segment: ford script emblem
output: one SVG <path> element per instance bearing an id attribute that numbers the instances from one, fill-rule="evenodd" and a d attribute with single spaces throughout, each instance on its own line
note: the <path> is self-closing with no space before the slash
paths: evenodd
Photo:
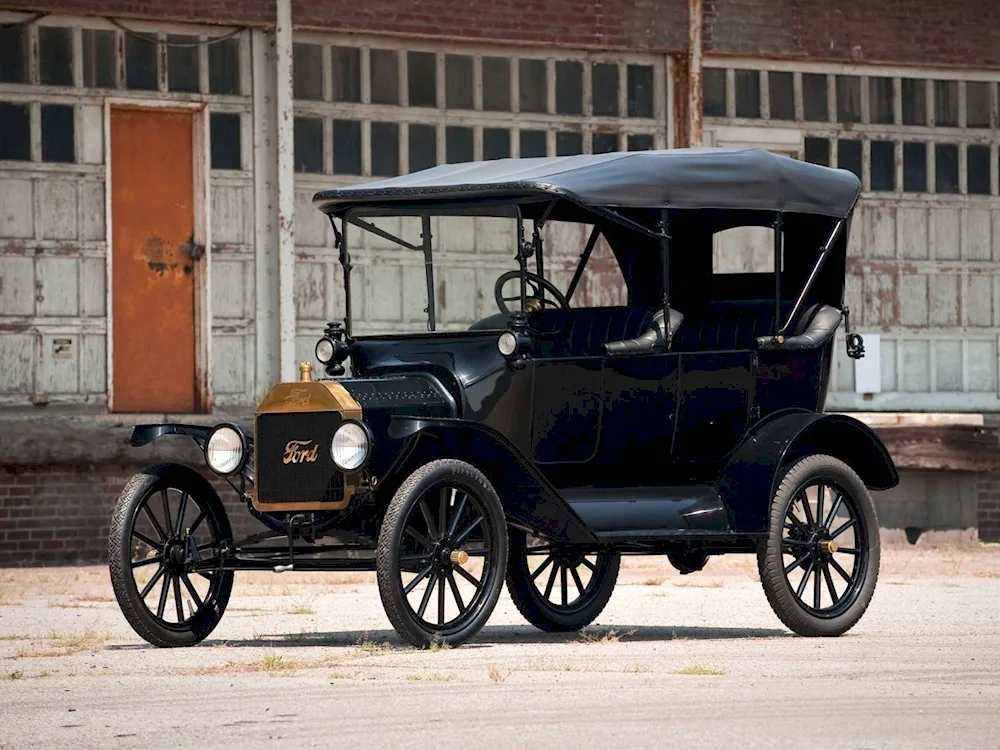
<path id="1" fill-rule="evenodd" d="M 317 461 L 318 455 L 318 445 L 313 445 L 313 440 L 300 441 L 302 440 L 293 440 L 286 443 L 283 460 L 284 464 L 294 463 L 294 464 L 307 462 L 312 463 Z"/>
<path id="2" fill-rule="evenodd" d="M 307 389 L 301 388 L 291 390 L 288 396 L 286 396 L 284 400 L 287 406 L 300 407 L 308 405 L 311 399 L 311 396 Z"/>

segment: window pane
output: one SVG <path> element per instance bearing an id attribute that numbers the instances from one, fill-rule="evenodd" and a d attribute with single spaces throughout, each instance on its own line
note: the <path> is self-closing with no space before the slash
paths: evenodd
<path id="1" fill-rule="evenodd" d="M 954 194 L 959 192 L 959 179 L 958 146 L 954 144 L 936 144 L 935 149 L 935 174 L 936 192 Z"/>
<path id="2" fill-rule="evenodd" d="M 870 122 L 877 124 L 892 124 L 894 120 L 894 102 L 893 79 L 884 77 L 870 77 L 869 82 L 869 94 Z"/>
<path id="3" fill-rule="evenodd" d="M 397 55 L 396 51 L 390 50 L 371 49 L 370 54 L 371 102 L 377 104 L 399 104 L 399 85 Z"/>
<path id="4" fill-rule="evenodd" d="M 489 111 L 511 111 L 510 90 L 510 58 L 484 57 L 482 61 L 483 96 L 483 109 Z"/>
<path id="5" fill-rule="evenodd" d="M 241 126 L 239 114 L 221 113 L 213 113 L 210 118 L 211 169 L 223 169 L 238 170 L 242 168 L 241 155 Z"/>
<path id="6" fill-rule="evenodd" d="M 544 131 L 532 130 L 520 130 L 520 156 L 524 158 L 543 157 L 547 156 L 547 133 Z"/>
<path id="7" fill-rule="evenodd" d="M 322 62 L 323 50 L 322 46 L 316 44 L 294 43 L 293 48 L 293 94 L 295 99 L 310 100 L 323 100 L 323 66 Z"/>
<path id="8" fill-rule="evenodd" d="M 545 60 L 521 59 L 519 63 L 519 103 L 521 112 L 547 112 L 547 98 L 546 65 Z"/>
<path id="9" fill-rule="evenodd" d="M 46 85 L 73 86 L 71 30 L 65 27 L 38 27 L 39 45 L 39 71 L 41 84 Z"/>
<path id="10" fill-rule="evenodd" d="M 916 142 L 904 142 L 903 147 L 903 191 L 908 192 L 927 192 L 927 166 L 926 162 L 927 148 L 926 143 Z"/>
<path id="11" fill-rule="evenodd" d="M 407 54 L 409 106 L 418 107 L 437 107 L 436 70 L 436 54 L 429 52 L 411 52 Z"/>
<path id="12" fill-rule="evenodd" d="M 469 162 L 474 159 L 474 145 L 473 128 L 451 126 L 446 128 L 446 157 L 447 163 Z"/>
<path id="13" fill-rule="evenodd" d="M 804 160 L 807 162 L 824 166 L 830 166 L 830 143 L 829 139 L 823 138 L 806 137 L 804 143 Z"/>
<path id="14" fill-rule="evenodd" d="M 904 125 L 926 125 L 926 81 L 919 79 L 911 79 L 903 78 L 901 82 L 902 116 Z"/>
<path id="15" fill-rule="evenodd" d="M 620 85 L 618 66 L 614 64 L 596 63 L 592 65 L 592 97 L 593 115 L 598 116 L 618 116 L 618 101 Z"/>
<path id="16" fill-rule="evenodd" d="M 474 104 L 474 60 L 472 56 L 464 55 L 446 55 L 445 62 L 446 92 L 446 107 L 450 109 L 474 109 Z"/>
<path id="17" fill-rule="evenodd" d="M 399 140 L 398 127 L 397 123 L 373 122 L 371 126 L 371 173 L 375 176 L 397 176 L 399 172 Z"/>
<path id="18" fill-rule="evenodd" d="M 987 82 L 967 82 L 966 87 L 967 108 L 966 123 L 969 128 L 988 128 L 991 124 L 991 84 Z"/>
<path id="19" fill-rule="evenodd" d="M 650 118 L 654 117 L 653 72 L 653 66 L 627 65 L 627 108 L 629 117 Z"/>
<path id="20" fill-rule="evenodd" d="M 935 125 L 957 127 L 959 123 L 958 86 L 958 81 L 939 81 L 934 81 L 935 109 Z"/>
<path id="21" fill-rule="evenodd" d="M 294 122 L 294 155 L 295 171 L 301 173 L 323 173 L 323 119 L 317 118 L 295 117 Z"/>
<path id="22" fill-rule="evenodd" d="M 31 157 L 30 150 L 30 122 L 28 105 L 0 102 L 0 160 L 29 161 Z"/>
<path id="23" fill-rule="evenodd" d="M 110 31 L 83 29 L 82 34 L 83 58 L 83 78 L 84 86 L 90 88 L 116 88 L 115 43 L 114 33 Z"/>
<path id="24" fill-rule="evenodd" d="M 556 81 L 556 112 L 560 114 L 583 114 L 583 64 L 575 61 L 557 61 L 555 65 Z"/>
<path id="25" fill-rule="evenodd" d="M 484 159 L 488 160 L 506 158 L 510 158 L 511 150 L 510 131 L 506 129 L 487 128 L 483 130 L 483 143 Z"/>
<path id="26" fill-rule="evenodd" d="M 735 70 L 735 77 L 736 116 L 744 118 L 760 118 L 760 75 L 758 71 L 752 70 Z"/>
<path id="27" fill-rule="evenodd" d="M 870 145 L 871 149 L 871 171 L 870 178 L 872 191 L 896 191 L 895 176 L 895 144 L 890 141 L 872 141 Z"/>
<path id="28" fill-rule="evenodd" d="M 362 175 L 361 143 L 361 122 L 352 120 L 333 120 L 333 170 L 335 174 Z"/>
<path id="29" fill-rule="evenodd" d="M 653 150 L 654 146 L 654 139 L 652 135 L 646 134 L 633 134 L 628 136 L 628 144 L 627 142 L 628 151 L 634 151 Z"/>
<path id="30" fill-rule="evenodd" d="M 361 101 L 361 70 L 360 49 L 352 47 L 333 47 L 331 50 L 332 72 L 332 101 L 357 103 Z"/>
<path id="31" fill-rule="evenodd" d="M 138 90 L 154 90 L 158 89 L 157 80 L 157 44 L 142 38 L 126 35 L 125 40 L 126 72 L 126 88 Z"/>
<path id="32" fill-rule="evenodd" d="M 992 174 L 991 165 L 991 150 L 989 146 L 969 146 L 967 150 L 967 170 L 968 194 L 990 195 L 991 191 Z"/>
<path id="33" fill-rule="evenodd" d="M 169 46 L 167 50 L 167 56 L 168 90 L 173 91 L 194 93 L 199 91 L 199 51 L 197 46 L 185 46 L 181 47 Z M 168 43 L 193 45 L 198 42 L 197 37 L 190 36 L 168 35 L 167 39 Z"/>
<path id="34" fill-rule="evenodd" d="M 52 162 L 71 163 L 75 161 L 74 122 L 74 108 L 70 105 L 42 105 L 41 110 L 42 162 Z"/>
<path id="35" fill-rule="evenodd" d="M 769 72 L 769 93 L 770 119 L 777 120 L 793 120 L 795 116 L 794 85 L 794 75 L 789 72 Z"/>
<path id="36" fill-rule="evenodd" d="M 437 156 L 436 129 L 433 125 L 411 124 L 409 128 L 408 144 L 409 148 L 409 171 L 414 172 L 432 167 L 437 165 Z"/>
<path id="37" fill-rule="evenodd" d="M 603 153 L 609 153 L 618 151 L 618 135 L 615 133 L 594 133 L 592 139 L 592 153 L 598 154 Z"/>
<path id="38" fill-rule="evenodd" d="M 703 73 L 703 112 L 704 116 L 722 117 L 726 116 L 726 70 L 719 68 L 704 68 Z"/>
<path id="39" fill-rule="evenodd" d="M 836 95 L 837 121 L 844 123 L 852 123 L 861 122 L 861 79 L 857 76 L 838 76 L 836 78 Z"/>
<path id="40" fill-rule="evenodd" d="M 840 140 L 837 145 L 838 147 L 838 167 L 852 172 L 861 179 L 862 175 L 862 143 L 858 140 Z"/>
<path id="41" fill-rule="evenodd" d="M 14 26 L 4 28 L 0 26 L 0 82 L 9 83 L 27 83 L 27 76 L 29 55 L 28 50 L 28 35 L 26 26 Z"/>
<path id="42" fill-rule="evenodd" d="M 822 74 L 802 74 L 803 100 L 803 111 L 805 121 L 825 122 L 829 120 L 828 105 L 828 84 L 827 77 Z"/>
<path id="43" fill-rule="evenodd" d="M 209 87 L 210 93 L 228 95 L 240 95 L 240 62 L 239 58 L 240 44 L 238 38 L 229 38 L 221 41 L 214 42 L 208 46 L 209 78 Z"/>
<path id="44" fill-rule="evenodd" d="M 582 134 L 578 132 L 562 131 L 556 133 L 556 156 L 566 156 L 582 154 L 583 150 Z"/>

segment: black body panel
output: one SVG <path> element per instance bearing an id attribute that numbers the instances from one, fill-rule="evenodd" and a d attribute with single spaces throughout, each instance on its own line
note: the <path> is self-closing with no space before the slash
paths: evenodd
<path id="1" fill-rule="evenodd" d="M 625 537 L 633 534 L 657 532 L 666 536 L 673 532 L 689 533 L 700 532 L 717 533 L 729 531 L 725 510 L 714 487 L 706 485 L 687 485 L 670 487 L 637 487 L 617 489 L 582 488 L 563 488 L 562 495 L 585 522 L 600 536 L 611 534 Z"/>

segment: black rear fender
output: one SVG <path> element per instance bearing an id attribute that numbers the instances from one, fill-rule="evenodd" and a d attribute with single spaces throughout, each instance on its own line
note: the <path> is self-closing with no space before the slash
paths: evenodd
<path id="1" fill-rule="evenodd" d="M 394 417 L 390 424 L 389 437 L 405 441 L 403 452 L 379 485 L 387 491 L 394 491 L 412 471 L 429 461 L 441 458 L 452 458 L 465 461 L 483 471 L 496 490 L 510 523 L 552 540 L 582 544 L 597 544 L 597 538 L 552 485 L 505 437 L 485 425 L 458 419 L 431 419 L 416 417 Z"/>
<path id="2" fill-rule="evenodd" d="M 758 426 L 745 438 L 721 473 L 718 482 L 720 495 L 728 510 L 732 528 L 739 533 L 763 533 L 767 531 L 770 503 L 785 472 L 798 460 L 809 455 L 826 454 L 844 461 L 859 475 L 866 487 L 872 490 L 886 490 L 898 485 L 899 479 L 894 462 L 880 439 L 868 426 L 853 418 L 838 414 L 821 414 L 804 410 L 788 410 L 776 414 Z"/>

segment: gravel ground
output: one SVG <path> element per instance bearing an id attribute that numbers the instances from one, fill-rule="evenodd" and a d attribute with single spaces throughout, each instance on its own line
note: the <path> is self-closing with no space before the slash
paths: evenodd
<path id="1" fill-rule="evenodd" d="M 114 601 L 105 567 L 0 570 L 0 748 L 240 746 L 241 750 L 285 744 L 307 747 L 421 747 L 448 742 L 467 747 L 771 747 L 804 743 L 849 748 L 996 747 L 1000 730 L 1000 548 L 924 549 L 885 548 L 880 582 L 871 608 L 856 628 L 839 639 L 804 639 L 789 634 L 769 609 L 750 557 L 716 558 L 699 574 L 681 577 L 659 558 L 631 558 L 624 564 L 619 586 L 600 620 L 581 635 L 544 635 L 524 624 L 505 592 L 487 628 L 462 648 L 418 652 L 402 645 L 382 612 L 373 574 L 238 574 L 231 604 L 220 626 L 200 648 L 162 650 L 149 647 L 129 629 Z"/>

